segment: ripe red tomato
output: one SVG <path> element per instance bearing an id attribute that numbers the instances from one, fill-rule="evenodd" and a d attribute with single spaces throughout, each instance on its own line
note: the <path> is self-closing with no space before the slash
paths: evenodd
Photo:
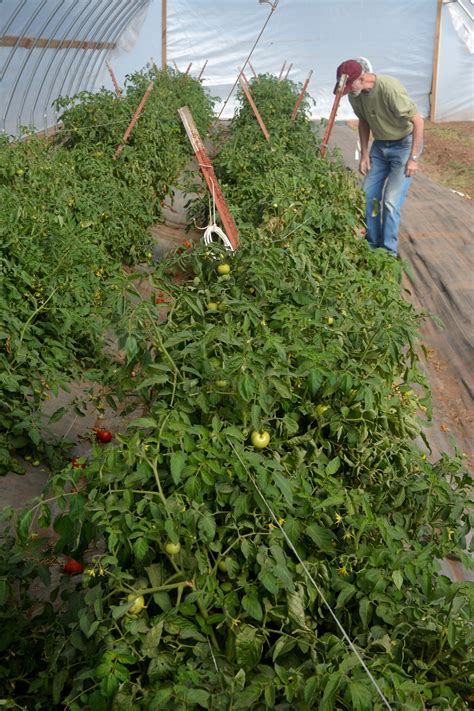
<path id="1" fill-rule="evenodd" d="M 112 441 L 113 437 L 112 433 L 109 431 L 105 429 L 97 429 L 96 432 L 96 440 L 101 443 L 109 443 Z"/>
<path id="2" fill-rule="evenodd" d="M 77 574 L 81 574 L 85 570 L 85 566 L 81 563 L 73 559 L 68 559 L 65 564 L 63 568 L 63 572 L 70 575 Z"/>

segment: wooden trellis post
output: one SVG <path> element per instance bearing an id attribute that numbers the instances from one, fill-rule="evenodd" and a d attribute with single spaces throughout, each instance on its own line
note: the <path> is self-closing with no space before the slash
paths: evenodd
<path id="1" fill-rule="evenodd" d="M 116 93 L 117 97 L 120 98 L 121 96 L 121 90 L 119 86 L 111 65 L 107 62 L 106 61 L 106 65 L 112 80 Z"/>
<path id="2" fill-rule="evenodd" d="M 123 137 L 122 142 L 117 148 L 112 158 L 116 160 L 122 151 L 126 142 L 146 103 L 152 90 L 154 85 L 154 81 L 151 81 L 148 86 L 125 132 Z"/>
<path id="3" fill-rule="evenodd" d="M 285 75 L 284 80 L 288 79 L 288 76 L 293 66 L 293 63 L 291 63 L 288 68 Z"/>
<path id="4" fill-rule="evenodd" d="M 309 74 L 306 80 L 305 81 L 301 91 L 297 100 L 293 111 L 291 115 L 291 120 L 295 120 L 297 113 L 303 99 L 306 90 L 313 72 L 313 70 L 310 70 Z"/>
<path id="5" fill-rule="evenodd" d="M 239 76 L 239 82 L 252 109 L 261 129 L 264 136 L 267 141 L 269 141 L 270 137 L 267 129 L 253 99 L 251 95 L 246 81 L 243 77 L 242 71 Z"/>
<path id="6" fill-rule="evenodd" d="M 282 78 L 283 73 L 286 66 L 286 61 L 285 59 L 282 67 L 280 71 L 280 73 L 278 77 L 278 81 L 280 81 Z"/>
<path id="7" fill-rule="evenodd" d="M 178 112 L 185 128 L 188 137 L 195 153 L 199 166 L 204 177 L 210 193 L 213 197 L 215 204 L 223 225 L 224 230 L 234 250 L 238 248 L 238 232 L 234 221 L 229 211 L 224 197 L 217 179 L 210 159 L 207 154 L 189 108 L 186 106 L 179 109 Z"/>
<path id="8" fill-rule="evenodd" d="M 161 17 L 162 21 L 161 36 L 161 66 L 163 70 L 167 70 L 167 0 L 162 0 L 162 8 Z"/>
<path id="9" fill-rule="evenodd" d="M 320 155 L 324 157 L 327 150 L 329 140 L 341 98 L 347 82 L 348 75 L 342 74 L 340 79 L 329 118 L 320 148 Z"/>
<path id="10" fill-rule="evenodd" d="M 208 60 L 206 59 L 204 64 L 197 78 L 198 80 L 198 82 L 201 78 L 206 67 L 208 63 Z"/>
<path id="11" fill-rule="evenodd" d="M 252 72 L 255 79 L 257 80 L 258 78 L 258 76 L 249 60 L 248 62 L 247 62 Z"/>

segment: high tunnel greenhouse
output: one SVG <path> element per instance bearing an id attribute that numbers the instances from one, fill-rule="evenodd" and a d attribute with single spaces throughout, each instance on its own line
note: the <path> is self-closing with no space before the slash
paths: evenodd
<path id="1" fill-rule="evenodd" d="M 472 474 L 474 459 L 472 294 L 474 266 L 471 185 L 473 140 L 473 0 L 242 0 L 238 2 L 175 0 L 2 0 L 0 15 L 0 707 L 14 710 L 188 710 L 367 711 L 466 711 L 473 706 Z M 387 171 L 374 194 L 369 188 L 382 164 Z M 384 227 L 402 212 L 389 243 Z M 441 169 L 431 168 L 436 138 Z M 401 191 L 391 200 L 394 175 Z"/>

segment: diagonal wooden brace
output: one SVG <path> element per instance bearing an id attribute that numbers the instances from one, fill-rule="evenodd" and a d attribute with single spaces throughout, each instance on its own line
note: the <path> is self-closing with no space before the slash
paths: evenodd
<path id="1" fill-rule="evenodd" d="M 308 76 L 305 81 L 297 100 L 295 106 L 291 115 L 291 120 L 296 120 L 297 113 L 302 101 L 308 85 L 313 72 L 311 69 Z"/>
<path id="2" fill-rule="evenodd" d="M 347 82 L 348 75 L 343 74 L 340 79 L 333 104 L 320 148 L 320 154 L 323 158 L 326 153 L 330 136 L 331 134 L 334 123 L 339 105 L 341 99 Z"/>
<path id="3" fill-rule="evenodd" d="M 269 141 L 270 137 L 267 129 L 252 97 L 249 90 L 248 86 L 242 76 L 242 71 L 239 77 L 239 82 L 259 124 L 259 125 L 266 140 Z"/>
<path id="4" fill-rule="evenodd" d="M 177 109 L 197 159 L 200 168 L 210 192 L 213 197 L 218 212 L 221 219 L 224 230 L 234 250 L 238 248 L 238 232 L 234 221 L 229 211 L 209 157 L 208 157 L 191 113 L 188 106 Z"/>
<path id="5" fill-rule="evenodd" d="M 109 73 L 113 82 L 117 97 L 120 98 L 121 96 L 121 90 L 118 83 L 115 75 L 113 70 L 111 66 L 107 61 L 106 64 Z"/>
<path id="6" fill-rule="evenodd" d="M 117 148 L 112 158 L 114 160 L 116 160 L 122 151 L 126 142 L 146 103 L 152 90 L 154 85 L 154 81 L 151 81 L 148 86 L 133 116 L 128 127 L 125 132 L 123 137 L 122 142 Z"/>

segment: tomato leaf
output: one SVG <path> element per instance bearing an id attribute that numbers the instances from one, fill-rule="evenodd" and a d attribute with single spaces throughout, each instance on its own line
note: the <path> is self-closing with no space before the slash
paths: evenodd
<path id="1" fill-rule="evenodd" d="M 200 532 L 202 539 L 207 542 L 211 542 L 214 538 L 216 533 L 216 524 L 214 519 L 212 515 L 207 513 L 201 517 L 198 523 L 198 528 Z"/>
<path id="2" fill-rule="evenodd" d="M 247 613 L 252 617 L 258 621 L 263 621 L 263 611 L 261 606 L 257 598 L 250 595 L 244 595 L 242 599 L 242 606 Z"/>
<path id="3" fill-rule="evenodd" d="M 170 465 L 171 475 L 176 486 L 181 480 L 181 475 L 185 465 L 186 459 L 186 453 L 179 451 L 181 452 L 173 452 L 170 459 Z"/>

